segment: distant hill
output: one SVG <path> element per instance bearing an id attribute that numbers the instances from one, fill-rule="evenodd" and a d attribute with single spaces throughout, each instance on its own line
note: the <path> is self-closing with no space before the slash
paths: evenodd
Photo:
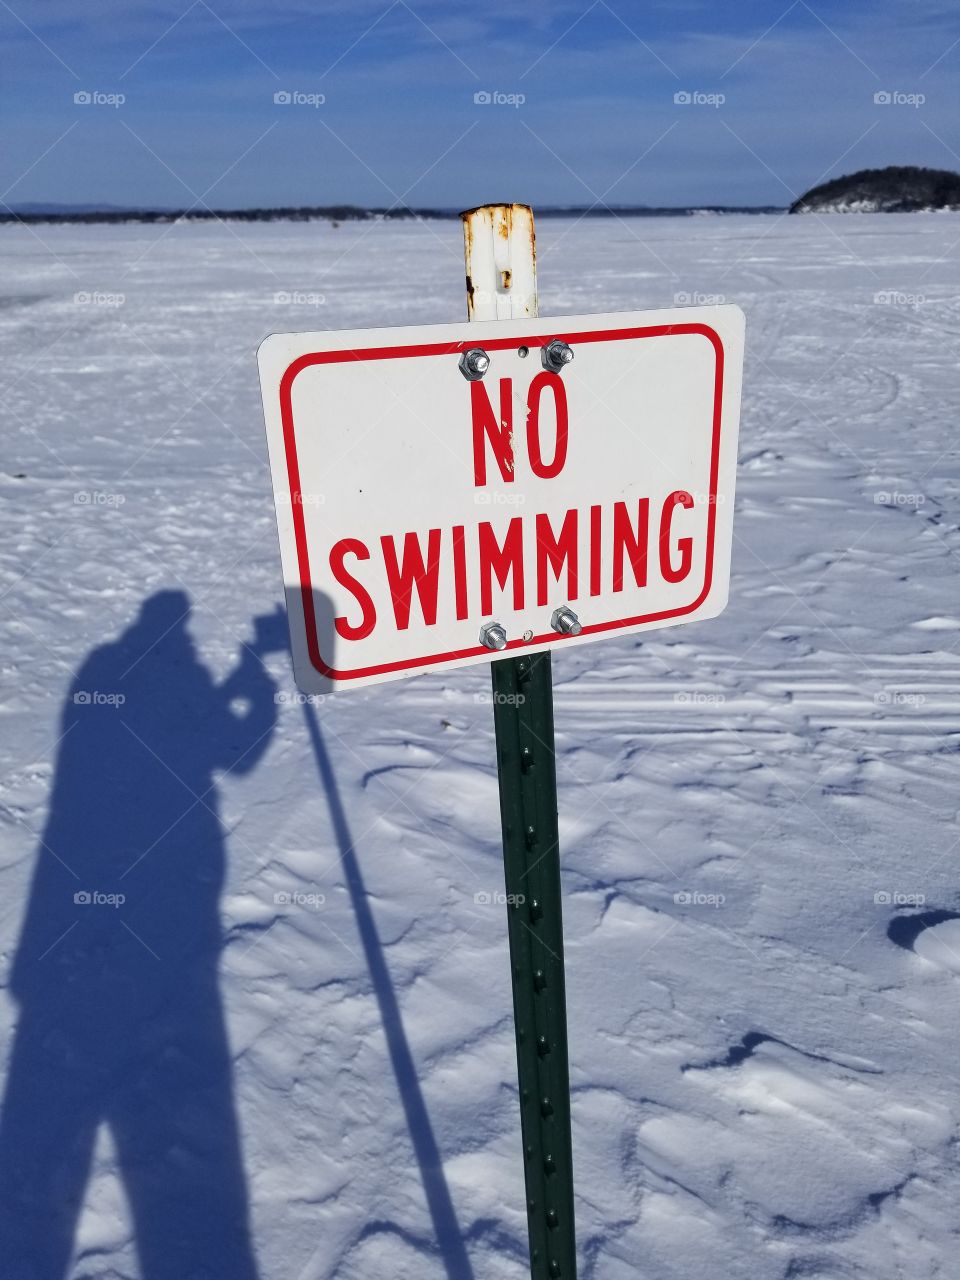
<path id="1" fill-rule="evenodd" d="M 834 179 L 811 189 L 790 206 L 789 213 L 823 213 L 827 212 L 858 213 L 960 210 L 960 174 L 950 171 L 911 166 L 890 166 L 882 169 L 866 169 Z"/>

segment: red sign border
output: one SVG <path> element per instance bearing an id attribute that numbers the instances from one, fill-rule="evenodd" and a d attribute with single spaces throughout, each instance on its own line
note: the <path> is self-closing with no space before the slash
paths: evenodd
<path id="1" fill-rule="evenodd" d="M 302 502 L 292 403 L 293 382 L 304 369 L 320 364 L 343 363 L 352 360 L 392 359 L 440 355 L 457 356 L 476 343 L 465 341 L 307 353 L 291 363 L 284 372 L 279 389 L 281 419 L 296 544 L 309 659 L 316 670 L 331 680 L 346 681 L 395 671 L 415 669 L 428 664 L 491 655 L 482 644 L 471 648 L 344 671 L 329 667 L 320 654 Z M 713 575 L 724 361 L 723 341 L 712 327 L 699 323 L 679 324 L 581 332 L 552 332 L 544 337 L 524 334 L 517 337 L 483 338 L 484 350 L 493 351 L 521 346 L 538 347 L 558 338 L 574 344 L 690 334 L 705 337 L 713 346 L 716 359 L 715 367 L 706 564 L 703 589 L 691 604 L 670 610 L 584 626 L 580 635 L 589 635 L 681 616 L 695 611 L 709 594 Z M 513 639 L 502 652 L 561 641 L 562 637 L 552 631 L 529 640 Z"/>

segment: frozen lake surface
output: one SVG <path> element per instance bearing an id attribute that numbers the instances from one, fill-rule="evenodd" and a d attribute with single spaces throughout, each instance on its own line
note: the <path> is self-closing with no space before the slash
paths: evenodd
<path id="1" fill-rule="evenodd" d="M 14 1280 L 522 1280 L 528 1271 L 491 707 L 484 667 L 333 696 L 317 708 L 318 738 L 293 687 L 276 622 L 260 621 L 265 672 L 244 648 L 257 619 L 283 595 L 254 354 L 267 332 L 458 320 L 465 312 L 460 224 L 0 228 L 3 457 L 1 459 L 0 1079 L 11 1076 L 0 1130 L 0 1254 L 15 1259 Z M 581 1280 L 948 1280 L 960 1230 L 960 214 L 541 221 L 540 307 L 544 315 L 736 301 L 748 319 L 731 604 L 722 618 L 554 655 Z"/>

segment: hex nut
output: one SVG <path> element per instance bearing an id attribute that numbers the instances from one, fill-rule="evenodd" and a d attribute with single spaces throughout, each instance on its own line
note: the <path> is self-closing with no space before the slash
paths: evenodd
<path id="1" fill-rule="evenodd" d="M 481 348 L 470 348 L 462 353 L 459 363 L 459 368 L 464 377 L 469 381 L 477 381 L 482 379 L 490 366 L 490 356 Z"/>
<path id="2" fill-rule="evenodd" d="M 551 372 L 558 373 L 574 359 L 574 350 L 565 342 L 556 338 L 541 348 L 541 361 L 544 368 Z"/>
<path id="3" fill-rule="evenodd" d="M 496 651 L 504 650 L 507 644 L 507 636 L 504 627 L 496 622 L 483 624 L 480 630 L 479 637 L 480 642 L 484 647 Z"/>
<path id="4" fill-rule="evenodd" d="M 582 626 L 576 613 L 567 606 L 562 606 L 554 611 L 551 620 L 551 625 L 554 631 L 564 635 L 577 635 L 581 633 Z"/>

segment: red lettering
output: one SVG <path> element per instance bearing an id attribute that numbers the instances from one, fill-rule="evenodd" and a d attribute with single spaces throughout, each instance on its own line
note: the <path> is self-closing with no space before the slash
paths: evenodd
<path id="1" fill-rule="evenodd" d="M 532 379 L 527 396 L 527 447 L 531 469 L 536 476 L 547 479 L 557 477 L 566 463 L 568 440 L 568 417 L 566 392 L 562 379 L 554 372 L 544 371 Z M 539 428 L 540 402 L 543 390 L 550 386 L 554 396 L 556 423 L 556 441 L 553 460 L 549 465 L 545 464 L 542 457 Z"/>
<path id="2" fill-rule="evenodd" d="M 453 526 L 453 554 L 456 619 L 461 620 L 468 618 L 467 584 L 466 575 L 465 544 L 465 531 L 464 526 Z"/>
<path id="3" fill-rule="evenodd" d="M 485 440 L 489 441 L 502 478 L 506 483 L 514 481 L 514 469 L 512 383 L 511 378 L 501 378 L 500 383 L 500 420 L 495 415 L 483 381 L 470 382 L 473 438 L 474 468 L 474 482 L 478 487 L 486 484 L 486 463 Z"/>
<path id="4" fill-rule="evenodd" d="M 691 495 L 684 491 L 674 491 L 665 500 L 660 521 L 659 550 L 661 574 L 665 581 L 675 583 L 682 581 L 690 572 L 692 561 L 692 540 L 689 536 L 678 539 L 677 548 L 680 554 L 680 563 L 678 568 L 674 569 L 671 561 L 670 548 L 671 525 L 674 511 L 678 504 L 688 510 L 694 506 L 694 501 Z"/>
<path id="5" fill-rule="evenodd" d="M 590 596 L 599 596 L 601 589 L 601 519 L 602 509 L 598 504 L 590 507 Z"/>
<path id="6" fill-rule="evenodd" d="M 495 574 L 501 588 L 505 590 L 508 576 L 513 573 L 513 607 L 518 610 L 523 608 L 524 593 L 523 540 L 522 520 L 519 516 L 510 520 L 505 538 L 501 547 L 489 522 L 482 522 L 478 527 L 481 613 L 485 617 L 492 614 L 492 588 L 491 573 Z"/>
<path id="7" fill-rule="evenodd" d="M 567 600 L 576 600 L 578 593 L 578 511 L 572 508 L 565 515 L 559 536 L 554 535 L 548 516 L 541 513 L 536 516 L 537 576 L 538 606 L 547 605 L 548 596 L 547 577 L 547 561 L 558 584 L 566 561 L 567 567 Z"/>
<path id="8" fill-rule="evenodd" d="M 617 502 L 614 507 L 613 518 L 613 591 L 623 591 L 624 553 L 626 549 L 637 587 L 645 587 L 647 582 L 648 527 L 649 519 L 649 499 L 638 499 L 638 511 L 636 529 L 632 525 L 625 502 Z"/>
<path id="9" fill-rule="evenodd" d="M 398 564 L 393 536 L 385 536 L 381 538 L 385 570 L 390 591 L 398 630 L 406 630 L 409 625 L 412 596 L 415 589 L 419 598 L 425 624 L 436 624 L 438 603 L 438 588 L 441 542 L 441 529 L 430 529 L 428 535 L 427 563 L 425 565 L 418 535 L 412 531 L 404 536 L 402 565 Z"/>
<path id="10" fill-rule="evenodd" d="M 361 623 L 353 627 L 344 615 L 336 617 L 334 623 L 336 631 L 343 639 L 360 640 L 370 635 L 376 623 L 376 610 L 372 599 L 365 589 L 344 567 L 344 558 L 350 554 L 361 560 L 370 559 L 370 552 L 364 543 L 356 539 L 344 539 L 337 542 L 330 551 L 329 561 L 333 578 L 354 596 L 362 611 Z"/>

